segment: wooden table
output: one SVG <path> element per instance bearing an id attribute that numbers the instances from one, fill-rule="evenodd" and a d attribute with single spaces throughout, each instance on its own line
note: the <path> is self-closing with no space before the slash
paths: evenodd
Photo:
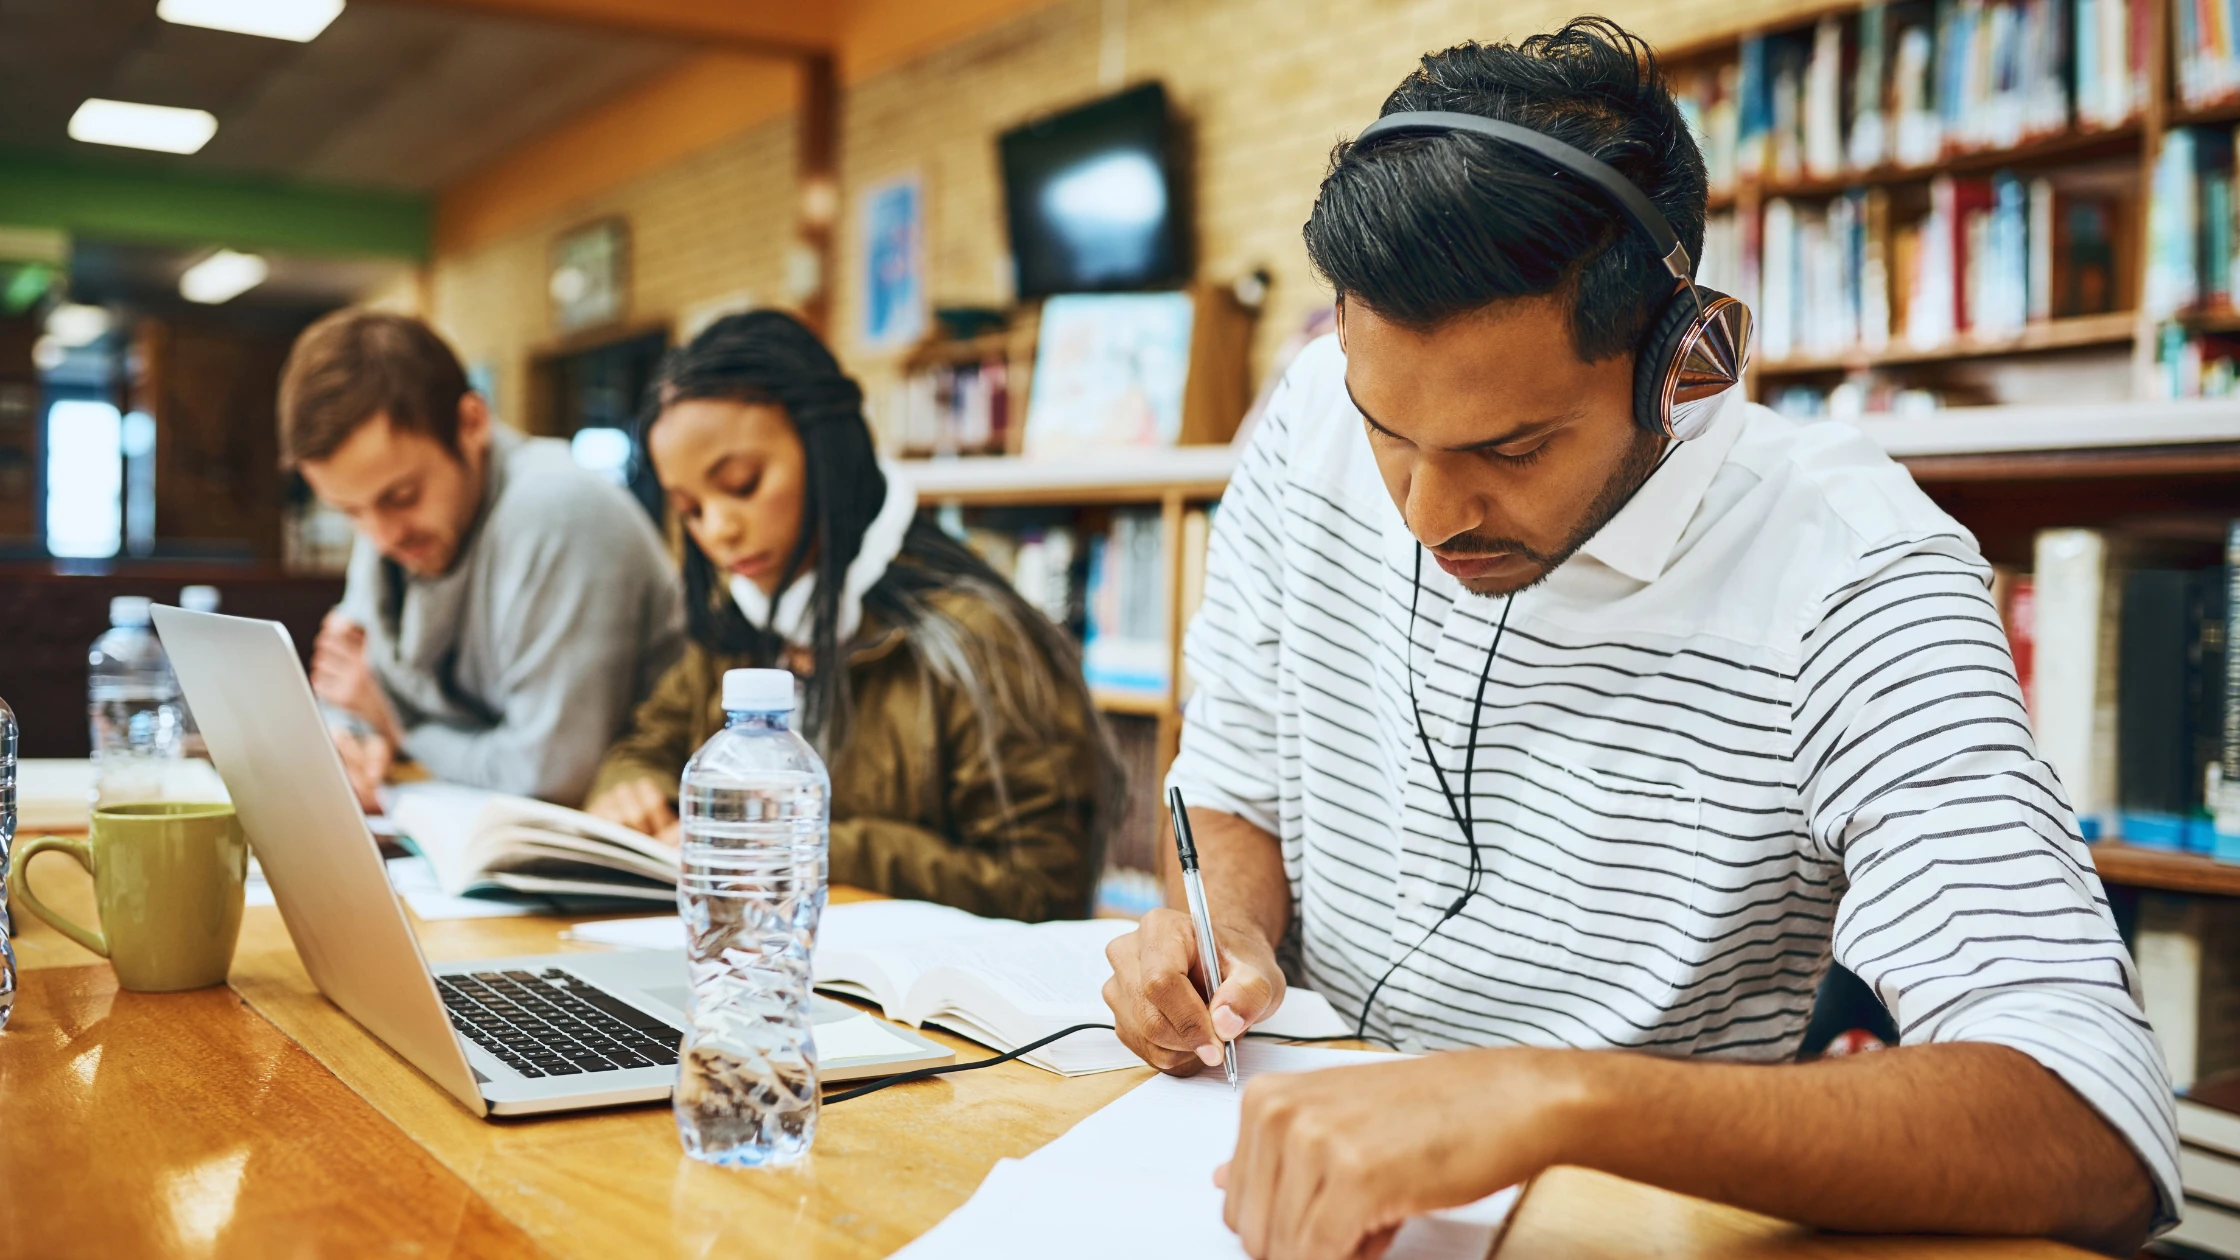
<path id="1" fill-rule="evenodd" d="M 888 1255 L 964 1202 L 998 1158 L 1024 1156 L 1145 1078 L 1147 1069 L 1064 1079 L 1018 1063 L 880 1092 L 825 1111 L 813 1154 L 791 1170 L 750 1172 L 704 1167 L 682 1156 L 667 1106 L 498 1122 L 477 1120 L 323 999 L 304 972 L 275 910 L 249 909 L 229 987 L 163 996 L 118 992 L 107 967 L 28 915 L 18 918 L 24 978 L 13 1024 L 0 1038 L 0 1256 L 483 1256 L 872 1257 Z M 1579 1169 L 1555 1169 L 1534 1182 L 1496 1251 L 1499 1260 L 1618 1260 L 1625 1257 L 2081 1257 L 2083 1253 L 2040 1241 L 1871 1238 L 1828 1235 Z M 516 918 L 419 923 L 423 948 L 434 961 L 569 950 L 559 919 Z M 65 913 L 92 916 L 91 883 L 67 860 L 42 859 L 35 873 L 42 897 Z M 970 1058 L 986 1052 L 946 1037 Z"/>

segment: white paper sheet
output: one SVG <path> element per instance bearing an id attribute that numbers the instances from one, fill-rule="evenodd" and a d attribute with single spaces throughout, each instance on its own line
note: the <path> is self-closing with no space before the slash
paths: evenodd
<path id="1" fill-rule="evenodd" d="M 814 1039 L 819 1060 L 829 1062 L 844 1059 L 876 1058 L 899 1054 L 920 1054 L 924 1047 L 905 1040 L 891 1031 L 889 1025 L 869 1014 L 859 1014 L 850 1018 L 819 1023 L 814 1026 Z"/>
<path id="2" fill-rule="evenodd" d="M 897 1260 L 1004 1260 L 1062 1254 L 1073 1260 L 1137 1260 L 1152 1254 L 1170 1260 L 1242 1260 L 1243 1248 L 1222 1221 L 1223 1193 L 1211 1183 L 1213 1172 L 1235 1149 L 1240 1097 L 1217 1072 L 1186 1079 L 1156 1077 L 1090 1116 L 1062 1137 L 1021 1161 L 1001 1161 L 968 1203 L 897 1255 Z M 1388 1254 L 1395 1260 L 1482 1260 L 1517 1197 L 1512 1187 L 1471 1205 L 1409 1221 Z M 1242 1048 L 1241 1073 L 1246 1080 L 1265 1072 L 1304 1071 L 1391 1059 L 1390 1055 L 1248 1043 Z"/>

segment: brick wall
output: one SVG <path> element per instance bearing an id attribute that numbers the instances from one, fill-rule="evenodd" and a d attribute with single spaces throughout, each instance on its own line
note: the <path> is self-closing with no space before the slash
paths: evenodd
<path id="1" fill-rule="evenodd" d="M 1145 79 L 1162 79 L 1190 128 L 1194 155 L 1191 178 L 1201 275 L 1222 281 L 1265 266 L 1275 281 L 1255 344 L 1255 375 L 1308 311 L 1328 298 L 1306 265 L 1298 237 L 1331 145 L 1373 117 L 1378 103 L 1423 52 L 1466 39 L 1516 38 L 1554 26 L 1584 8 L 1597 8 L 1660 44 L 1700 38 L 1802 10 L 1802 0 L 1618 0 L 1594 7 L 1572 0 L 1174 0 L 1057 0 L 1044 7 L 847 87 L 842 100 L 842 206 L 835 311 L 836 349 L 876 389 L 893 367 L 857 345 L 856 191 L 868 184 L 914 169 L 925 182 L 930 297 L 937 303 L 1001 304 L 1010 296 L 993 136 L 1020 121 Z M 529 349 L 551 339 L 542 284 L 552 234 L 605 213 L 629 217 L 638 261 L 632 307 L 634 320 L 672 317 L 695 302 L 741 288 L 780 301 L 792 206 L 791 120 L 779 120 L 584 203 L 579 209 L 464 254 L 437 259 L 430 286 L 435 316 L 469 356 L 497 368 L 501 399 L 518 398 Z"/>
<path id="2" fill-rule="evenodd" d="M 782 301 L 786 252 L 793 238 L 795 138 L 791 118 L 783 116 L 481 246 L 435 260 L 426 286 L 430 314 L 470 364 L 487 365 L 494 373 L 500 413 L 517 420 L 531 355 L 557 341 L 546 288 L 554 237 L 586 222 L 616 214 L 628 220 L 630 233 L 628 324 L 670 322 L 699 305 L 747 292 L 766 304 Z"/>

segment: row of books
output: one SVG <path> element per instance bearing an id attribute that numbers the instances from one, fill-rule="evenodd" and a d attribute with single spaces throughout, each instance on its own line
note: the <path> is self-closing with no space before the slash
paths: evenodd
<path id="1" fill-rule="evenodd" d="M 2153 396 L 2160 399 L 2227 398 L 2240 395 L 2240 336 L 2215 332 L 2189 332 L 2183 325 L 2173 322 L 2162 325 L 2157 339 L 2155 365 L 2150 380 Z"/>
<path id="2" fill-rule="evenodd" d="M 2158 155 L 2151 190 L 2144 301 L 2150 314 L 2160 318 L 2195 310 L 2229 308 L 2234 301 L 2236 275 L 2240 275 L 2240 234 L 2235 231 L 2234 167 L 2235 131 L 2228 127 L 2178 127 L 2166 132 Z"/>
<path id="3" fill-rule="evenodd" d="M 949 522 L 1000 573 L 1009 578 L 1027 601 L 1080 639 L 1086 679 L 1092 691 L 1105 701 L 1156 703 L 1187 692 L 1186 679 L 1178 690 L 1172 677 L 1173 644 L 1169 629 L 1170 600 L 1179 596 L 1184 625 L 1203 597 L 1206 546 L 1216 506 L 1183 513 L 1179 592 L 1170 589 L 1163 519 L 1156 508 L 1112 511 L 1107 527 L 1084 534 L 1073 525 L 1044 523 L 1009 528 L 983 523 L 970 526 Z"/>
<path id="4" fill-rule="evenodd" d="M 2236 604 L 2230 589 L 2240 566 L 2240 521 L 2229 532 L 2227 565 L 2214 568 L 2172 568 L 2139 542 L 2092 529 L 2053 529 L 2038 534 L 2030 575 L 2000 574 L 1997 596 L 2039 751 L 2060 776 L 2087 839 L 2116 835 L 2133 844 L 2205 853 L 2240 861 L 2240 653 L 2227 652 Z"/>
<path id="5" fill-rule="evenodd" d="M 992 354 L 979 361 L 935 366 L 908 374 L 891 403 L 900 413 L 886 420 L 900 436 L 901 453 L 914 458 L 966 454 L 999 454 L 1010 448 L 1013 408 L 1009 364 L 1001 354 Z"/>
<path id="6" fill-rule="evenodd" d="M 1766 400 L 1771 409 L 1791 418 L 1803 420 L 1831 419 L 1853 421 L 1870 416 L 1927 417 L 1949 405 L 1967 405 L 1975 400 L 1949 396 L 1946 391 L 1906 386 L 1862 373 L 1863 379 L 1848 379 L 1831 387 L 1790 383 L 1773 392 Z"/>
<path id="7" fill-rule="evenodd" d="M 1722 193 L 1744 180 L 1795 182 L 1889 167 L 1927 167 L 1956 151 L 2008 147 L 2075 128 L 2090 130 L 2120 126 L 2145 107 L 2150 0 L 1903 0 L 1821 20 L 1809 31 L 1745 38 L 1733 63 L 1681 77 L 1679 102 L 1704 152 L 1712 189 Z"/>
<path id="8" fill-rule="evenodd" d="M 2173 60 L 2179 101 L 2190 108 L 2206 108 L 2240 96 L 2240 38 L 2235 35 L 2240 26 L 2240 4 L 2232 0 L 2173 0 Z"/>
<path id="9" fill-rule="evenodd" d="M 1880 351 L 1894 345 L 1930 351 L 1964 339 L 1994 341 L 2019 336 L 2031 322 L 2117 310 L 2121 297 L 2119 269 L 2124 200 L 2118 189 L 2000 173 L 1988 178 L 1942 176 L 1930 182 L 1928 213 L 1907 222 L 1894 215 L 1888 189 L 1854 189 L 1822 203 L 1770 198 L 1756 223 L 1746 214 L 1722 212 L 1707 227 L 1705 281 L 1750 303 L 1758 317 L 1759 350 L 1766 360 Z"/>

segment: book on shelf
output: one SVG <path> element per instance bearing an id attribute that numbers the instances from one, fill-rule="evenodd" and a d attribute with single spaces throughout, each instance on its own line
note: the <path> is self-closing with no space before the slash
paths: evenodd
<path id="1" fill-rule="evenodd" d="M 2206 803 L 2208 769 L 2219 762 L 2224 717 L 2226 592 L 2227 576 L 2222 569 L 2135 568 L 2125 573 L 2120 616 L 2117 741 L 2118 833 L 2129 843 L 2199 851 L 2214 851 L 2214 829 Z"/>
<path id="2" fill-rule="evenodd" d="M 2240 1258 L 2240 1072 L 2220 1072 L 2203 1077 L 2177 1095 L 2177 1176 L 2186 1196 L 2183 1222 L 2164 1237 L 2221 1256 Z"/>
<path id="3" fill-rule="evenodd" d="M 2088 529 L 2042 530 L 2035 539 L 2033 577 L 2033 669 L 2029 705 L 2039 753 L 2059 776 L 2087 841 L 2113 832 L 2116 788 L 2118 634 L 2121 626 L 2122 570 L 2106 533 Z"/>
<path id="4" fill-rule="evenodd" d="M 1168 631 L 1168 586 L 1162 521 L 1158 510 L 1114 511 L 1110 531 L 1090 540 L 1083 655 L 1085 672 L 1091 691 L 1108 696 L 1157 701 L 1169 696 L 1172 651 Z"/>
<path id="5" fill-rule="evenodd" d="M 2189 1 L 2172 4 L 2172 56 L 2176 93 L 2180 104 L 2195 110 L 2223 104 L 2240 95 L 2240 48 L 2236 48 L 2235 26 L 2240 24 L 2240 15 L 2228 0 L 2202 0 L 2198 4 Z"/>
<path id="6" fill-rule="evenodd" d="M 2145 1012 L 2160 1041 L 2174 1087 L 2184 1091 L 2199 1080 L 2240 1067 L 2240 899 L 2157 892 L 2140 893 L 2133 946 Z"/>

